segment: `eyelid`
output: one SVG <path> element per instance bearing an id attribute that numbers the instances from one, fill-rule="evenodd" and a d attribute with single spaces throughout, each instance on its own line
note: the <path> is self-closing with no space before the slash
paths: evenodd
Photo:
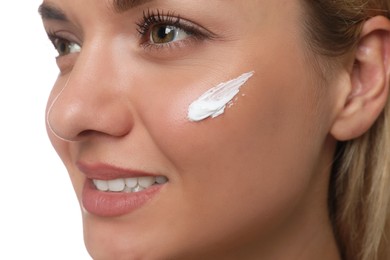
<path id="1" fill-rule="evenodd" d="M 74 43 L 82 47 L 82 44 L 80 40 L 75 36 L 73 34 L 66 31 L 52 31 L 48 30 L 47 33 L 48 37 L 51 42 L 54 42 L 54 40 L 59 39 L 63 40 L 68 41 L 71 43 Z"/>

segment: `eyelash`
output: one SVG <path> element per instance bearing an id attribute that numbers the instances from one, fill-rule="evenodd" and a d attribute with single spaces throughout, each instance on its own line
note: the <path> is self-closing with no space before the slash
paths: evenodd
<path id="1" fill-rule="evenodd" d="M 68 47 L 72 46 L 74 47 L 75 45 L 80 46 L 77 42 L 70 40 L 65 37 L 58 35 L 58 33 L 49 31 L 47 33 L 48 37 L 54 48 L 58 51 L 58 55 L 57 58 L 68 55 L 66 54 L 61 54 L 58 49 L 59 46 L 58 45 L 59 42 L 66 43 L 68 44 Z"/>
<path id="2" fill-rule="evenodd" d="M 188 34 L 193 40 L 199 40 L 210 39 L 214 36 L 204 29 L 188 21 L 181 19 L 180 15 L 176 15 L 172 12 L 167 12 L 166 14 L 160 10 L 149 10 L 143 12 L 143 16 L 141 20 L 136 23 L 138 32 L 140 36 L 142 41 L 141 46 L 146 47 L 157 47 L 157 48 L 170 46 L 173 44 L 177 45 L 177 42 L 168 43 L 160 44 L 155 44 L 150 42 L 150 33 L 154 26 L 172 26 L 182 30 Z"/>

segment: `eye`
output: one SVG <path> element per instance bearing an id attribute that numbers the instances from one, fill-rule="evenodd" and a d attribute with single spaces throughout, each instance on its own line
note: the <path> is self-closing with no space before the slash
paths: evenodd
<path id="1" fill-rule="evenodd" d="M 52 40 L 52 42 L 59 55 L 60 56 L 64 56 L 69 54 L 76 53 L 81 51 L 81 46 L 78 44 L 62 38 L 53 36 L 55 37 L 50 37 Z"/>
<path id="2" fill-rule="evenodd" d="M 164 44 L 177 41 L 183 40 L 190 36 L 190 33 L 188 33 L 184 30 L 175 26 L 169 25 L 156 25 L 151 29 L 150 36 L 150 43 L 155 44 Z"/>
<path id="3" fill-rule="evenodd" d="M 170 12 L 165 13 L 159 10 L 147 10 L 143 15 L 142 19 L 136 24 L 138 28 L 137 29 L 141 37 L 141 46 L 146 47 L 158 47 L 159 51 L 163 47 L 181 47 L 186 46 L 186 44 L 207 39 L 212 39 L 215 35 L 202 27 L 188 20 L 182 19 L 180 16 Z M 181 43 L 179 44 L 172 45 L 175 43 Z"/>

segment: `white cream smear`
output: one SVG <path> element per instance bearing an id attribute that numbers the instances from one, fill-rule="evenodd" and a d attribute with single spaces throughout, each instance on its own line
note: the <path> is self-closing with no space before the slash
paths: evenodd
<path id="1" fill-rule="evenodd" d="M 197 122 L 205 119 L 209 117 L 214 118 L 224 113 L 226 107 L 239 92 L 241 87 L 254 75 L 254 71 L 245 73 L 240 76 L 239 77 L 223 83 L 221 83 L 202 94 L 198 99 L 191 103 L 188 109 L 188 118 L 190 121 Z"/>

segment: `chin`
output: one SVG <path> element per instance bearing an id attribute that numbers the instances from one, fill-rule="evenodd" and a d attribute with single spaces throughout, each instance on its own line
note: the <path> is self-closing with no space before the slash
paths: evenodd
<path id="1" fill-rule="evenodd" d="M 135 225 L 128 224 L 128 220 L 120 219 L 102 218 L 89 215 L 83 218 L 84 230 L 84 239 L 87 250 L 91 257 L 95 260 L 126 260 L 149 259 L 172 259 L 169 255 L 168 250 L 169 246 L 165 246 L 164 232 L 154 232 L 152 228 L 141 229 Z M 156 235 L 160 235 L 160 237 L 156 237 Z"/>

